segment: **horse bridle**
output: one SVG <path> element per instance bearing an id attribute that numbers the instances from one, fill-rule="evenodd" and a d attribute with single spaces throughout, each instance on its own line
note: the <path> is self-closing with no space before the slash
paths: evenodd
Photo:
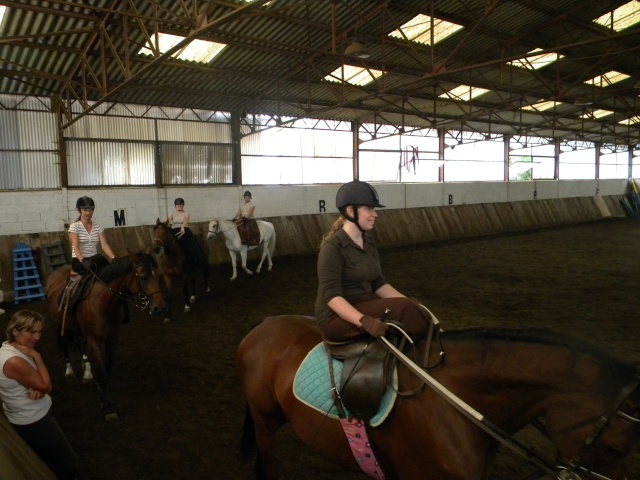
<path id="1" fill-rule="evenodd" d="M 172 234 L 172 238 L 167 242 L 166 243 L 162 240 L 154 236 L 152 243 L 152 248 L 155 253 L 156 249 L 160 250 L 164 250 L 167 246 L 169 246 L 174 243 L 178 240 L 179 236 Z M 155 247 L 154 246 L 156 242 L 157 242 L 161 243 L 159 247 Z M 160 226 L 158 225 L 157 224 L 155 228 L 154 226 L 154 232 Z"/>
<path id="2" fill-rule="evenodd" d="M 214 234 L 212 235 L 217 236 L 226 232 L 227 231 L 234 230 L 235 228 L 235 223 L 234 226 L 225 230 L 220 231 L 220 225 L 219 221 L 216 220 L 216 225 L 213 230 L 209 229 L 208 233 Z"/>
<path id="3" fill-rule="evenodd" d="M 633 425 L 640 426 L 640 419 L 626 413 L 621 410 L 621 406 L 629 396 L 640 384 L 640 371 L 638 375 L 633 381 L 622 387 L 615 398 L 609 411 L 600 416 L 590 418 L 570 427 L 557 432 L 546 432 L 547 436 L 564 434 L 591 423 L 595 423 L 593 430 L 586 439 L 579 453 L 570 460 L 569 467 L 560 467 L 561 480 L 581 480 L 576 471 L 588 475 L 588 478 L 599 480 L 612 480 L 608 477 L 604 476 L 582 466 L 584 457 L 607 428 L 612 418 L 617 417 L 623 421 Z"/>
<path id="4" fill-rule="evenodd" d="M 140 268 L 144 268 L 144 264 L 140 262 L 136 262 L 132 260 L 135 280 L 138 292 L 135 296 L 126 294 L 115 290 L 105 282 L 91 269 L 88 270 L 93 277 L 94 281 L 96 280 L 102 284 L 112 293 L 121 299 L 121 300 L 130 302 L 135 307 L 139 308 L 143 311 L 147 309 L 150 303 L 149 297 L 161 292 L 160 288 L 159 290 L 149 293 L 144 290 L 138 269 Z"/>

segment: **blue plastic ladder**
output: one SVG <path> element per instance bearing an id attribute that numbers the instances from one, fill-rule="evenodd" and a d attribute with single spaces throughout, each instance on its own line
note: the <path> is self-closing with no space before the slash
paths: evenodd
<path id="1" fill-rule="evenodd" d="M 13 251 L 14 255 L 13 263 L 14 271 L 14 303 L 17 304 L 23 301 L 29 302 L 33 300 L 45 299 L 45 294 L 35 262 L 31 248 L 24 243 L 18 243 Z"/>

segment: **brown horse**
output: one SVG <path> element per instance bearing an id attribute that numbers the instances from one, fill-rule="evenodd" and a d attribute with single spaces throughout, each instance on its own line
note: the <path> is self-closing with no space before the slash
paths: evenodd
<path id="1" fill-rule="evenodd" d="M 90 273 L 84 274 L 93 276 L 85 280 L 92 282 L 88 291 L 73 309 L 68 309 L 66 314 L 59 309 L 59 300 L 69 280 L 70 267 L 63 267 L 54 271 L 47 280 L 47 301 L 50 314 L 55 321 L 59 344 L 64 353 L 67 364 L 67 377 L 74 376 L 70 362 L 70 349 L 78 346 L 88 359 L 92 373 L 85 371 L 84 381 L 90 381 L 95 376 L 106 420 L 113 421 L 118 419 L 111 402 L 108 390 L 108 377 L 114 365 L 117 337 L 125 319 L 128 315 L 127 301 L 133 300 L 141 309 L 148 309 L 151 314 L 159 314 L 166 307 L 158 281 L 157 264 L 151 254 L 137 253 L 117 259 L 96 274 Z"/>
<path id="2" fill-rule="evenodd" d="M 578 341 L 550 331 L 473 329 L 442 333 L 441 338 L 445 361 L 438 363 L 438 348 L 431 348 L 429 376 L 478 413 L 497 436 L 487 432 L 472 418 L 453 407 L 450 401 L 428 385 L 413 396 L 398 396 L 394 409 L 381 426 L 367 428 L 372 448 L 387 479 L 431 478 L 440 480 L 487 479 L 493 458 L 500 443 L 508 447 L 513 434 L 529 424 L 539 425 L 555 447 L 558 463 L 545 461 L 524 447 L 523 454 L 531 453 L 535 463 L 547 474 L 567 480 L 583 479 L 622 480 L 640 436 L 640 395 L 638 366 L 626 364 Z M 257 479 L 277 479 L 276 434 L 279 427 L 288 422 L 299 437 L 315 451 L 345 468 L 359 470 L 339 422 L 305 405 L 294 396 L 292 387 L 297 368 L 310 350 L 322 340 L 313 318 L 289 315 L 268 318 L 251 331 L 240 344 L 237 357 L 240 378 L 247 405 L 242 451 L 245 460 L 257 449 L 255 472 Z M 416 390 L 417 377 L 401 363 L 398 368 L 400 391 Z M 415 357 L 421 358 L 422 344 Z"/>
<path id="3" fill-rule="evenodd" d="M 167 290 L 167 315 L 165 322 L 171 322 L 170 299 L 170 294 L 172 287 L 172 279 L 181 279 L 183 284 L 184 312 L 189 312 L 192 304 L 196 301 L 195 287 L 196 279 L 196 274 L 202 274 L 204 281 L 206 293 L 211 292 L 208 283 L 209 270 L 208 257 L 208 243 L 203 237 L 196 235 L 191 235 L 195 243 L 191 248 L 199 248 L 201 252 L 187 252 L 179 239 L 168 224 L 157 219 L 156 225 L 153 229 L 153 240 L 152 247 L 155 253 L 161 254 L 163 274 Z M 197 254 L 202 257 L 202 261 L 190 261 L 190 255 Z"/>

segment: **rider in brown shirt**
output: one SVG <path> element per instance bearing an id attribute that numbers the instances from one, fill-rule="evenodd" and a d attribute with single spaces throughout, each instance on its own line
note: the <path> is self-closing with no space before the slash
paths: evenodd
<path id="1" fill-rule="evenodd" d="M 426 310 L 414 301 L 407 298 L 386 282 L 381 269 L 378 251 L 369 233 L 373 228 L 378 215 L 374 208 L 385 207 L 380 204 L 377 193 L 373 187 L 366 182 L 354 181 L 343 185 L 337 193 L 336 205 L 342 214 L 324 239 L 320 249 L 317 267 L 319 284 L 315 307 L 315 315 L 324 336 L 329 340 L 340 341 L 362 336 L 367 333 L 374 336 L 384 336 L 388 327 L 384 321 L 392 321 L 402 324 L 406 332 L 414 337 L 427 334 L 430 317 Z"/>

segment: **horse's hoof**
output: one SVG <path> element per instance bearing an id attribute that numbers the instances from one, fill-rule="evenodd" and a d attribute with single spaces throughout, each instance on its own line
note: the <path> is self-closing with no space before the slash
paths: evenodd
<path id="1" fill-rule="evenodd" d="M 71 370 L 72 371 L 66 371 L 64 377 L 65 375 L 65 379 L 69 380 L 73 380 L 77 377 L 76 376 L 75 372 Z"/>
<path id="2" fill-rule="evenodd" d="M 189 313 L 191 309 L 190 306 L 186 305 L 185 305 L 184 309 L 184 313 Z"/>
<path id="3" fill-rule="evenodd" d="M 163 323 L 166 324 L 171 323 L 171 321 L 172 321 L 170 317 L 166 317 L 165 319 L 164 317 Z"/>
<path id="4" fill-rule="evenodd" d="M 119 421 L 119 418 L 117 414 L 118 413 L 112 412 L 111 413 L 105 414 L 105 420 L 108 422 L 115 422 Z"/>
<path id="5" fill-rule="evenodd" d="M 231 277 L 230 280 L 231 282 L 235 281 L 237 277 Z"/>
<path id="6" fill-rule="evenodd" d="M 189 298 L 189 302 L 192 304 L 194 304 L 196 301 L 196 296 L 192 296 Z"/>

